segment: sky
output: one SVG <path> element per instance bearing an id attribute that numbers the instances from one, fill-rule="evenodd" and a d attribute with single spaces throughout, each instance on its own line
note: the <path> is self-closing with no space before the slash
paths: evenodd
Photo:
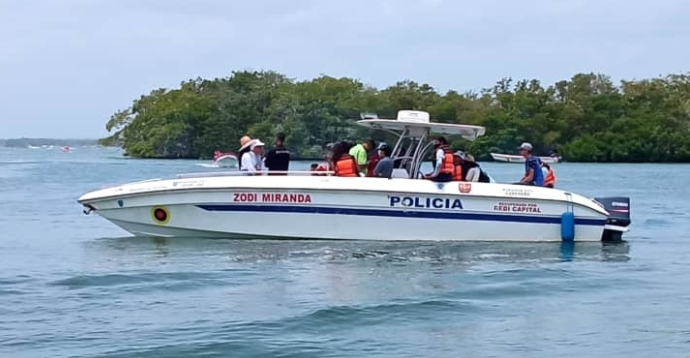
<path id="1" fill-rule="evenodd" d="M 107 135 L 105 124 L 114 111 L 129 107 L 134 99 L 156 88 L 174 88 L 186 79 L 228 77 L 233 70 L 275 70 L 300 81 L 322 75 L 354 77 L 379 89 L 406 79 L 427 83 L 442 92 L 453 89 L 461 92 L 489 87 L 502 78 L 539 79 L 547 86 L 581 71 L 608 74 L 613 80 L 650 78 L 671 73 L 688 73 L 690 64 L 690 3 L 684 0 L 629 1 L 607 0 L 248 0 L 0 0 L 0 137 L 100 138 Z"/>

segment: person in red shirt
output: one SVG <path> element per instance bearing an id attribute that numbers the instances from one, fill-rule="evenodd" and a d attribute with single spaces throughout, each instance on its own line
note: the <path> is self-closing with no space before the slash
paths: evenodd
<path id="1" fill-rule="evenodd" d="M 378 152 L 375 148 L 369 153 L 368 157 L 367 166 L 366 176 L 368 177 L 372 177 L 374 176 L 373 172 L 380 159 Z"/>

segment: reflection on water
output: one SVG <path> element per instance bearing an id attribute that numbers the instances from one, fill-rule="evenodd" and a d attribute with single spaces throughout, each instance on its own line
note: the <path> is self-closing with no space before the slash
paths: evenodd
<path id="1" fill-rule="evenodd" d="M 420 262 L 431 264 L 471 264 L 475 262 L 519 263 L 524 262 L 540 263 L 582 261 L 607 261 L 624 262 L 629 260 L 630 245 L 626 242 L 614 243 L 584 242 L 580 243 L 526 243 L 504 242 L 499 243 L 479 242 L 379 242 L 311 240 L 239 240 L 175 238 L 120 237 L 122 238 L 105 238 L 84 242 L 85 247 L 95 255 L 111 256 L 115 254 L 134 259 L 138 256 L 147 256 L 165 258 L 172 256 L 195 257 L 224 256 L 229 262 L 240 262 L 277 261 L 303 259 L 316 259 L 322 262 L 338 263 L 358 261 L 389 262 L 393 263 Z"/>

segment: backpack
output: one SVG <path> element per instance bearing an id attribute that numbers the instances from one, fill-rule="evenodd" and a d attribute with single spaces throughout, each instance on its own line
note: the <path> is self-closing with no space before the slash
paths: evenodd
<path id="1" fill-rule="evenodd" d="M 477 163 L 477 167 L 478 167 L 480 171 L 479 180 L 477 181 L 484 183 L 490 183 L 491 181 L 490 177 L 486 173 Z"/>

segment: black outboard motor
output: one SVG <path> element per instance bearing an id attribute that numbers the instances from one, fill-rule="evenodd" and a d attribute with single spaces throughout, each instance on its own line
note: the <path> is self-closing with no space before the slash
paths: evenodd
<path id="1" fill-rule="evenodd" d="M 603 241 L 620 241 L 623 232 L 627 231 L 627 227 L 631 224 L 630 211 L 630 198 L 626 197 L 607 197 L 603 198 L 594 198 L 605 210 L 609 212 L 609 216 L 606 222 L 607 228 L 605 228 L 602 238 Z"/>

